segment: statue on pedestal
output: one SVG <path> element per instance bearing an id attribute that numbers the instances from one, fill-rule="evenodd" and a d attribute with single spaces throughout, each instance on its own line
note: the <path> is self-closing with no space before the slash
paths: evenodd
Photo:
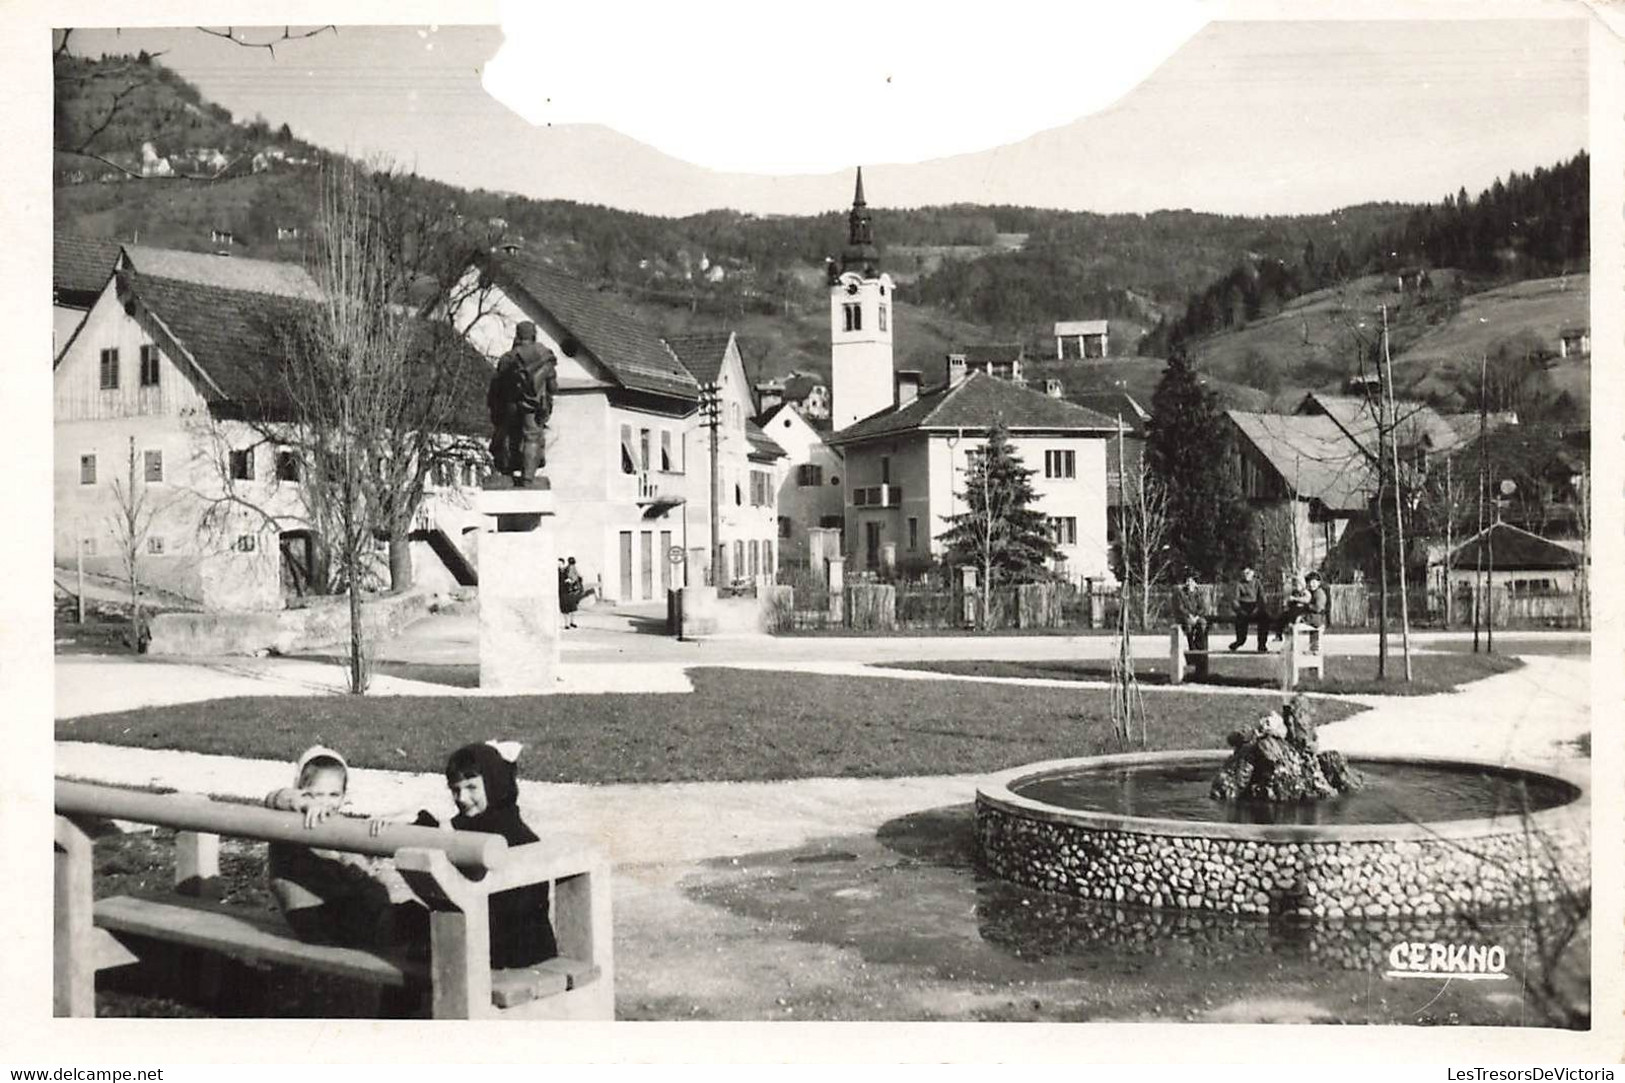
<path id="1" fill-rule="evenodd" d="M 553 352 L 537 342 L 537 325 L 527 320 L 518 324 L 512 349 L 500 359 L 488 389 L 488 404 L 493 430 L 490 448 L 495 472 L 488 488 L 531 488 L 538 470 L 546 466 L 544 431 L 552 411 L 557 385 L 557 364 Z"/>

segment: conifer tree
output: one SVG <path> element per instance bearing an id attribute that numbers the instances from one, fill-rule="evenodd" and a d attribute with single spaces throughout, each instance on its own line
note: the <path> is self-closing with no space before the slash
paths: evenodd
<path id="1" fill-rule="evenodd" d="M 1007 429 L 1001 421 L 994 426 L 984 447 L 971 451 L 965 475 L 967 488 L 957 495 L 967 510 L 945 518 L 951 527 L 944 536 L 949 563 L 975 565 L 983 594 L 982 620 L 986 622 L 990 592 L 995 585 L 1012 585 L 1043 580 L 1050 575 L 1045 563 L 1058 555 L 1046 516 L 1031 506 L 1036 496 L 1030 480 L 1035 471 L 1025 467 L 1009 443 Z"/>
<path id="2" fill-rule="evenodd" d="M 1164 489 L 1168 506 L 1169 544 L 1183 568 L 1207 581 L 1234 571 L 1250 559 L 1252 546 L 1251 518 L 1231 463 L 1230 442 L 1215 394 L 1202 387 L 1184 352 L 1173 354 L 1154 393 L 1144 461 Z"/>

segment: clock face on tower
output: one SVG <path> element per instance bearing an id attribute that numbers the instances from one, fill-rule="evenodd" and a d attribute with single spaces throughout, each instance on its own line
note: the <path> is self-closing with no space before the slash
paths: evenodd
<path id="1" fill-rule="evenodd" d="M 858 293 L 858 284 L 854 282 L 849 282 L 846 286 L 846 292 L 850 295 Z"/>

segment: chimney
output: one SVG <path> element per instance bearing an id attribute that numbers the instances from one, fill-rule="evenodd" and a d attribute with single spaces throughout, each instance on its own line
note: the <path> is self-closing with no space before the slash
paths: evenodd
<path id="1" fill-rule="evenodd" d="M 950 388 L 959 385 L 966 377 L 966 357 L 962 354 L 948 354 L 946 368 L 946 383 Z"/>
<path id="2" fill-rule="evenodd" d="M 896 374 L 896 404 L 898 408 L 906 407 L 917 399 L 920 391 L 922 376 L 921 370 L 899 370 Z"/>
<path id="3" fill-rule="evenodd" d="M 1063 397 L 1063 385 L 1061 380 L 1054 378 L 1047 378 L 1045 381 L 1045 392 L 1048 397 L 1059 399 Z"/>
<path id="4" fill-rule="evenodd" d="M 768 381 L 756 385 L 756 390 L 760 411 L 765 414 L 784 402 L 784 386 L 776 381 Z"/>

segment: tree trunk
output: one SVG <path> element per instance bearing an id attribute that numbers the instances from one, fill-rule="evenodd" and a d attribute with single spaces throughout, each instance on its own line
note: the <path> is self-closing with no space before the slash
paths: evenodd
<path id="1" fill-rule="evenodd" d="M 404 592 L 413 586 L 414 576 L 409 537 L 404 530 L 396 530 L 391 533 L 389 540 L 389 567 L 391 588 L 394 593 Z"/>
<path id="2" fill-rule="evenodd" d="M 352 561 L 348 586 L 348 600 L 350 631 L 349 672 L 349 692 L 359 695 L 366 693 L 368 682 L 368 676 L 365 655 L 364 631 L 362 621 L 362 605 L 359 561 Z"/>

